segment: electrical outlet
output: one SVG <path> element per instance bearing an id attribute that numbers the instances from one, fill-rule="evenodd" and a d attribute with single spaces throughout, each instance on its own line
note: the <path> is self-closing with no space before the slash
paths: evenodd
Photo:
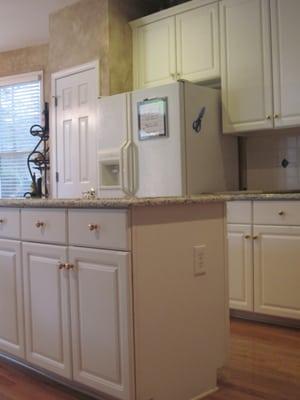
<path id="1" fill-rule="evenodd" d="M 194 275 L 197 276 L 205 275 L 206 273 L 206 245 L 200 245 L 198 246 L 194 246 L 193 248 L 194 262 Z"/>

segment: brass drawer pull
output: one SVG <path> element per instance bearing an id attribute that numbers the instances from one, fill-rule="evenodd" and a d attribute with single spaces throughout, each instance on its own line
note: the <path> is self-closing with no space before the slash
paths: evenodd
<path id="1" fill-rule="evenodd" d="M 88 229 L 91 231 L 99 230 L 97 229 L 99 228 L 97 224 L 88 224 Z"/>
<path id="2" fill-rule="evenodd" d="M 63 263 L 59 261 L 58 264 L 58 269 L 60 270 L 65 269 L 66 266 L 65 263 Z"/>
<path id="3" fill-rule="evenodd" d="M 45 223 L 41 221 L 37 221 L 35 225 L 37 228 L 40 228 L 45 226 Z"/>

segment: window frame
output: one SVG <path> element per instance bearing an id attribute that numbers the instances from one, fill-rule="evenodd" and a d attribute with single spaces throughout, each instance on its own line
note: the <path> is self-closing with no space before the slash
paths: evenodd
<path id="1" fill-rule="evenodd" d="M 40 81 L 40 96 L 41 118 L 41 124 L 43 125 L 42 113 L 44 108 L 44 74 L 42 70 L 38 70 L 40 71 L 35 71 L 24 73 L 0 77 L 0 87 L 16 85 L 22 83 L 28 83 L 34 81 Z M 23 150 L 24 151 L 0 151 L 0 157 L 10 157 L 16 155 L 23 155 L 31 153 Z M 0 191 L 0 199 L 3 198 Z"/>

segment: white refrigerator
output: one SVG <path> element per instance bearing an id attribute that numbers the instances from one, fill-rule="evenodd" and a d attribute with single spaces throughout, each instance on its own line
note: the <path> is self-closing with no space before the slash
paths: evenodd
<path id="1" fill-rule="evenodd" d="M 218 90 L 200 86 L 190 83 L 181 81 L 172 84 L 101 98 L 98 105 L 98 197 L 123 197 L 133 195 L 139 197 L 181 196 L 219 191 L 238 190 L 238 171 L 237 138 L 222 135 L 220 108 L 220 94 Z"/>

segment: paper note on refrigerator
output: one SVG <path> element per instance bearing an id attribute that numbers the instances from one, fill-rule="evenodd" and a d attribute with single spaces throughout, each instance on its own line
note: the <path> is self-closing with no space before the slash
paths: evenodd
<path id="1" fill-rule="evenodd" d="M 155 99 L 145 100 L 142 102 L 138 103 L 139 127 L 139 136 L 140 140 L 150 139 L 151 138 L 158 137 L 167 136 L 167 98 L 159 98 Z"/>

